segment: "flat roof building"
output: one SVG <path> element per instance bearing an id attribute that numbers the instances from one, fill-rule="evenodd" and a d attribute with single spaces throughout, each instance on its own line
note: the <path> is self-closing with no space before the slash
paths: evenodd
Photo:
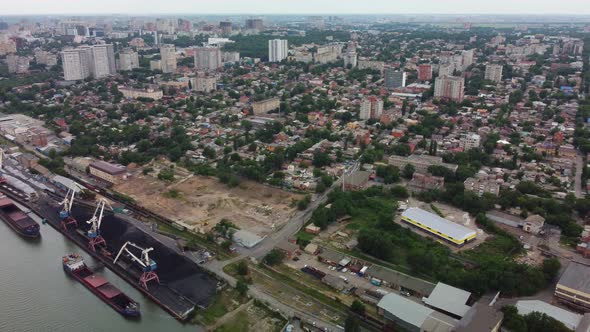
<path id="1" fill-rule="evenodd" d="M 579 325 L 587 325 L 588 315 L 583 315 L 572 312 L 539 300 L 519 300 L 515 305 L 520 315 L 526 315 L 535 312 L 543 313 L 561 322 L 569 329 L 576 331 Z M 580 324 L 583 322 L 584 320 L 584 324 Z"/>
<path id="2" fill-rule="evenodd" d="M 556 296 L 558 300 L 566 303 L 572 306 L 577 307 L 582 310 L 588 311 L 590 308 L 590 267 L 579 263 L 571 262 L 557 283 L 554 295 Z"/>
<path id="3" fill-rule="evenodd" d="M 90 174 L 100 179 L 113 184 L 120 182 L 125 177 L 126 173 L 126 167 L 121 165 L 113 164 L 103 161 L 95 161 L 89 165 Z"/>
<path id="4" fill-rule="evenodd" d="M 454 164 L 444 163 L 442 157 L 425 155 L 411 155 L 407 157 L 393 155 L 389 157 L 389 164 L 397 167 L 402 170 L 407 164 L 413 165 L 416 171 L 420 173 L 427 173 L 430 166 L 443 166 L 449 169 L 455 173 L 459 165 Z"/>
<path id="5" fill-rule="evenodd" d="M 402 213 L 402 221 L 419 228 L 429 233 L 458 246 L 461 246 L 475 239 L 477 233 L 471 229 L 443 218 L 437 215 L 418 208 L 413 207 L 406 210 Z"/>
<path id="6" fill-rule="evenodd" d="M 468 312 L 471 307 L 466 304 L 469 300 L 471 296 L 471 293 L 461 289 L 439 282 L 433 291 L 428 297 L 423 299 L 424 303 L 428 306 L 442 311 L 458 318 L 462 318 Z"/>
<path id="7" fill-rule="evenodd" d="M 388 323 L 412 332 L 453 332 L 457 324 L 456 320 L 434 310 L 394 293 L 389 293 L 382 298 L 377 305 L 380 314 L 382 314 Z"/>

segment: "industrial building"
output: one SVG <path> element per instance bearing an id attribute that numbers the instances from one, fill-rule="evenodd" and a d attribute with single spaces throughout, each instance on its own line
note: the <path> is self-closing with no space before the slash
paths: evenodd
<path id="1" fill-rule="evenodd" d="M 107 162 L 101 161 L 95 161 L 89 165 L 89 170 L 90 174 L 97 178 L 113 184 L 117 183 L 124 179 L 126 175 L 126 170 L 125 166 L 112 164 Z"/>
<path id="2" fill-rule="evenodd" d="M 399 327 L 411 332 L 449 332 L 454 331 L 458 321 L 452 318 L 400 295 L 393 293 L 389 293 L 382 298 L 377 305 L 380 314 L 382 314 L 386 321 L 386 325 L 394 328 Z"/>
<path id="3" fill-rule="evenodd" d="M 563 302 L 573 307 L 577 307 L 581 310 L 588 311 L 590 310 L 590 267 L 579 263 L 571 262 L 557 283 L 554 295 L 561 302 Z"/>
<path id="4" fill-rule="evenodd" d="M 572 312 L 539 300 L 519 300 L 515 305 L 519 314 L 524 316 L 534 312 L 537 312 L 545 314 L 561 322 L 569 329 L 576 332 L 588 332 L 590 325 L 590 314 L 587 313 L 583 315 Z"/>
<path id="5" fill-rule="evenodd" d="M 462 246 L 476 238 L 476 232 L 464 226 L 452 222 L 437 215 L 418 208 L 410 208 L 402 213 L 402 221 L 419 228 L 429 233 L 458 246 Z"/>
<path id="6" fill-rule="evenodd" d="M 423 302 L 428 306 L 444 313 L 452 317 L 459 319 L 465 316 L 466 314 L 471 308 L 467 303 L 470 301 L 471 293 L 461 289 L 439 282 L 431 293 L 427 298 L 423 298 Z"/>

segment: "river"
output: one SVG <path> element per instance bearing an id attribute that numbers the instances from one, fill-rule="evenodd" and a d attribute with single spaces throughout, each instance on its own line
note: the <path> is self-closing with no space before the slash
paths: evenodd
<path id="1" fill-rule="evenodd" d="M 140 304 L 142 317 L 138 320 L 125 319 L 108 306 L 83 286 L 65 274 L 62 268 L 61 257 L 68 253 L 81 253 L 90 267 L 99 263 L 48 225 L 42 225 L 38 218 L 34 218 L 41 224 L 42 238 L 38 241 L 32 241 L 21 237 L 2 221 L 0 221 L 0 331 L 49 331 L 53 332 L 66 331 L 94 331 L 98 332 L 139 331 L 143 332 L 158 331 L 203 331 L 196 325 L 183 325 L 112 272 L 105 267 L 96 271 Z"/>

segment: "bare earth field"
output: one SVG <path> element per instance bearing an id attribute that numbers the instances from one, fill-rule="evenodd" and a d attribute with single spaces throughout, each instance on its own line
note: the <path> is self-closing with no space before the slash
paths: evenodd
<path id="1" fill-rule="evenodd" d="M 265 236 L 278 227 L 286 223 L 295 209 L 290 206 L 293 200 L 300 200 L 302 196 L 275 188 L 250 181 L 242 181 L 238 187 L 230 188 L 213 178 L 198 176 L 190 176 L 178 181 L 168 183 L 149 176 L 137 174 L 113 188 L 117 191 L 132 197 L 141 205 L 151 210 L 167 217 L 193 230 L 204 233 L 208 232 L 223 218 L 228 219 L 241 229 L 247 230 L 260 236 Z M 179 195 L 174 198 L 166 197 L 165 193 L 175 189 Z"/>

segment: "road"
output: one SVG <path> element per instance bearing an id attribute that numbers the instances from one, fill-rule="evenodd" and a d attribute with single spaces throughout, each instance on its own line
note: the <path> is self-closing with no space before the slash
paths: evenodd
<path id="1" fill-rule="evenodd" d="M 582 183 L 582 174 L 584 162 L 583 157 L 580 152 L 578 152 L 576 160 L 575 184 L 575 194 L 576 198 L 583 198 Z"/>

